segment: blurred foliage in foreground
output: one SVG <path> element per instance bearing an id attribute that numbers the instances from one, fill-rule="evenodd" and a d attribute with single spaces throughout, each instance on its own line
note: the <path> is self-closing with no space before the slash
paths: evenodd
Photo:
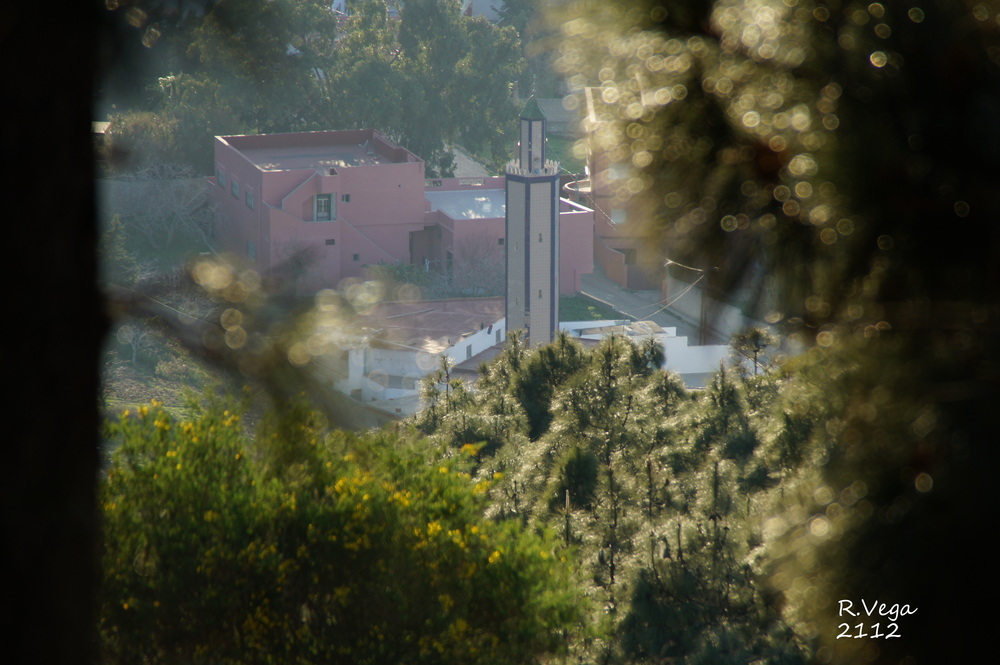
<path id="1" fill-rule="evenodd" d="M 713 288 L 771 291 L 764 317 L 810 350 L 794 364 L 801 391 L 791 396 L 829 452 L 799 479 L 789 510 L 773 515 L 772 528 L 783 534 L 769 556 L 770 586 L 786 600 L 785 614 L 822 662 L 971 662 L 996 649 L 984 616 L 973 613 L 984 576 L 996 568 L 980 537 L 994 520 L 993 493 L 998 465 L 995 410 L 1000 393 L 1000 310 L 998 298 L 1000 138 L 1000 3 L 993 1 L 862 2 L 847 0 L 648 0 L 606 4 L 581 0 L 558 8 L 563 39 L 554 64 L 578 87 L 594 87 L 595 107 L 582 148 L 604 153 L 625 169 L 617 194 L 654 259 L 667 257 L 706 271 Z M 837 639 L 839 599 L 862 599 L 919 606 L 901 639 Z"/>
<path id="2" fill-rule="evenodd" d="M 1000 135 L 994 120 L 1000 97 L 1000 3 L 945 0 L 917 3 L 791 0 L 653 1 L 618 3 L 574 2 L 560 15 L 563 37 L 556 64 L 577 86 L 595 86 L 595 109 L 583 147 L 606 155 L 622 169 L 616 192 L 622 205 L 631 204 L 648 252 L 702 268 L 716 267 L 715 285 L 729 288 L 763 266 L 768 278 L 751 286 L 778 289 L 783 296 L 771 319 L 801 317 L 814 327 L 837 321 L 868 325 L 895 313 L 885 308 L 916 298 L 960 299 L 972 307 L 995 298 L 997 236 L 990 230 L 1000 211 L 994 187 Z"/>
<path id="3" fill-rule="evenodd" d="M 416 439 L 385 434 L 352 435 L 327 429 L 318 415 L 294 406 L 267 420 L 252 434 L 243 427 L 240 407 L 212 400 L 207 406 L 191 405 L 191 417 L 178 421 L 155 402 L 107 425 L 106 438 L 116 446 L 100 485 L 104 543 L 99 630 L 105 663 L 270 663 L 526 663 L 540 654 L 559 651 L 570 636 L 579 637 L 583 607 L 563 551 L 552 538 L 483 519 L 484 494 L 490 482 L 470 479 L 468 453 L 427 464 L 438 455 Z"/>

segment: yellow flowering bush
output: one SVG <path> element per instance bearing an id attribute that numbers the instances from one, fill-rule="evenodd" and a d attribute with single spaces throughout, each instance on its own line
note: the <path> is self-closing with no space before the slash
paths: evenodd
<path id="1" fill-rule="evenodd" d="M 582 622 L 582 603 L 567 564 L 547 555 L 555 545 L 548 537 L 522 531 L 516 524 L 483 521 L 483 497 L 462 467 L 467 456 L 431 464 L 424 444 L 381 433 L 356 436 L 324 429 L 320 420 L 303 410 L 289 409 L 296 428 L 285 422 L 257 434 L 246 430 L 235 406 L 215 404 L 196 409 L 181 423 L 155 403 L 107 424 L 107 439 L 115 448 L 100 486 L 103 521 L 103 563 L 99 629 L 105 662 L 272 663 L 523 663 L 559 649 Z"/>

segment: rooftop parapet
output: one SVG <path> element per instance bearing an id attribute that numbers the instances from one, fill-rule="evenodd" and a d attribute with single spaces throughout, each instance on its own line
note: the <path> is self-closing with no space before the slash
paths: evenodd
<path id="1" fill-rule="evenodd" d="M 543 168 L 532 170 L 522 168 L 519 164 L 518 160 L 511 160 L 506 167 L 506 172 L 508 175 L 521 176 L 530 176 L 534 175 L 543 176 L 559 175 L 560 171 L 560 166 L 559 162 L 551 160 L 546 160 Z"/>

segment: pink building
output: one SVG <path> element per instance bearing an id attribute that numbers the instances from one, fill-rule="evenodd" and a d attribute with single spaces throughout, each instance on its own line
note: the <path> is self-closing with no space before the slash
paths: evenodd
<path id="1" fill-rule="evenodd" d="M 413 263 L 437 270 L 451 270 L 466 257 L 503 271 L 505 199 L 503 177 L 425 180 L 424 162 L 412 152 L 394 145 L 374 129 L 216 137 L 214 199 L 224 214 L 216 233 L 222 248 L 254 264 L 263 275 L 285 268 L 299 278 L 299 291 L 334 288 L 345 278 L 361 276 L 364 265 L 383 263 Z M 590 209 L 563 199 L 560 203 L 561 244 L 560 281 L 563 294 L 580 291 L 580 275 L 592 272 L 594 215 Z M 482 251 L 495 246 L 497 251 Z"/>
<path id="2" fill-rule="evenodd" d="M 613 160 L 607 151 L 597 148 L 602 143 L 599 135 L 609 118 L 616 118 L 616 109 L 603 103 L 599 88 L 586 88 L 584 92 L 585 106 L 585 126 L 591 137 L 591 151 L 588 157 L 589 178 L 566 185 L 564 191 L 571 197 L 594 210 L 594 259 L 607 276 L 623 287 L 637 290 L 658 289 L 663 276 L 662 265 L 643 264 L 640 255 L 641 241 L 631 234 L 627 224 L 636 212 L 630 205 L 628 197 L 621 194 L 629 179 L 636 174 L 630 163 Z"/>

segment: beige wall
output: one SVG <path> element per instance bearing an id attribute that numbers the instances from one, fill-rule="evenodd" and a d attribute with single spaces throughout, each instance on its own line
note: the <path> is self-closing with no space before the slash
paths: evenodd
<path id="1" fill-rule="evenodd" d="M 532 345 L 549 343 L 557 329 L 558 321 L 559 271 L 559 216 L 558 181 L 553 176 L 531 177 L 515 177 L 509 175 L 507 195 L 507 319 L 510 330 L 527 329 Z"/>
<path id="2" fill-rule="evenodd" d="M 506 245 L 507 298 L 506 315 L 509 330 L 524 330 L 527 326 L 523 296 L 525 289 L 525 249 L 524 245 L 525 223 L 525 200 L 526 188 L 524 183 L 510 181 L 507 187 L 507 224 L 505 241 Z"/>
<path id="3" fill-rule="evenodd" d="M 553 243 L 552 219 L 554 214 L 553 207 L 559 203 L 552 195 L 552 183 L 550 178 L 539 182 L 530 182 L 530 227 L 526 243 L 530 244 L 529 255 L 530 260 L 528 292 L 527 296 L 530 300 L 529 331 L 532 344 L 544 344 L 551 341 L 558 318 L 558 312 L 553 318 L 552 307 L 558 308 L 558 243 Z M 555 215 L 555 234 L 558 238 L 558 215 Z"/>

